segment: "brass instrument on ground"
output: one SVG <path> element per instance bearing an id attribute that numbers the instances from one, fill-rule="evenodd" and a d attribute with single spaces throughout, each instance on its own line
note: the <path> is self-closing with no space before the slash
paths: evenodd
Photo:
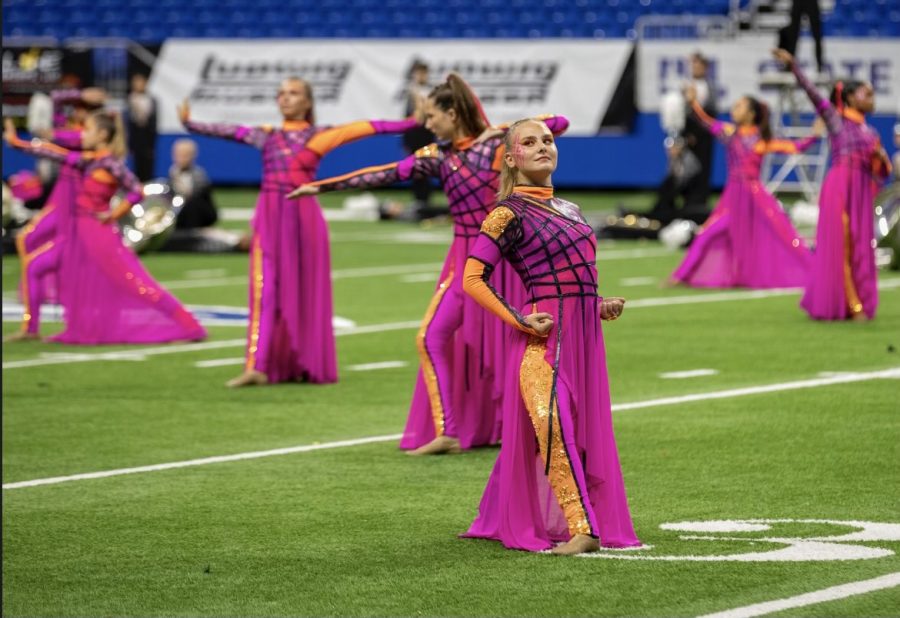
<path id="1" fill-rule="evenodd" d="M 133 205 L 130 211 L 118 221 L 124 243 L 137 253 L 151 252 L 162 246 L 174 229 L 177 216 L 184 204 L 184 199 L 174 191 L 166 179 L 156 179 L 144 185 L 144 196 L 139 203 Z M 110 203 L 114 209 L 119 200 L 123 199 L 122 195 L 116 195 Z"/>

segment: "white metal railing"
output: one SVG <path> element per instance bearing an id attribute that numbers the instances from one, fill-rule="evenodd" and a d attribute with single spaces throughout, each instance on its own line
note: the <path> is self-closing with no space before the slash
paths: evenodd
<path id="1" fill-rule="evenodd" d="M 707 39 L 721 39 L 734 37 L 737 31 L 738 22 L 730 16 L 714 15 L 645 15 L 637 18 L 635 25 L 636 36 L 639 40 L 664 38 Z"/>

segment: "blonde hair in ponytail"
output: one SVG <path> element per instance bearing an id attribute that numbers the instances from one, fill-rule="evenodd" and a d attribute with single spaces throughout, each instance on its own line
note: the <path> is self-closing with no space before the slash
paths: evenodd
<path id="1" fill-rule="evenodd" d="M 499 186 L 497 196 L 497 202 L 502 201 L 511 195 L 518 179 L 518 168 L 507 164 L 505 156 L 504 155 L 500 175 Z M 514 122 L 509 127 L 505 135 L 503 145 L 507 154 L 512 152 L 518 127 L 523 123 L 535 120 L 531 118 L 525 118 Z"/>
<path id="2" fill-rule="evenodd" d="M 437 86 L 429 93 L 429 97 L 441 110 L 446 111 L 452 109 L 456 112 L 460 125 L 468 136 L 474 137 L 480 135 L 488 126 L 482 107 L 476 96 L 459 74 L 453 72 L 448 75 L 445 82 Z"/>
<path id="3" fill-rule="evenodd" d="M 112 155 L 118 158 L 125 158 L 127 151 L 125 131 L 121 115 L 115 111 L 101 110 L 93 112 L 90 116 L 96 124 L 98 129 L 107 132 L 107 142 L 110 148 Z"/>

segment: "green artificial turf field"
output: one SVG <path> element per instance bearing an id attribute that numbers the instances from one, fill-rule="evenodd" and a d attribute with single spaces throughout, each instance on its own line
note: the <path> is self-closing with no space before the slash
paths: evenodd
<path id="1" fill-rule="evenodd" d="M 331 224 L 335 312 L 354 323 L 339 330 L 340 383 L 327 386 L 287 385 L 231 391 L 222 384 L 241 369 L 244 326 L 211 326 L 209 341 L 197 345 L 91 348 L 32 342 L 3 345 L 3 614 L 11 616 L 480 616 L 696 616 L 786 598 L 900 572 L 900 504 L 898 498 L 900 379 L 900 273 L 881 272 L 881 303 L 877 320 L 869 323 L 812 323 L 797 307 L 798 293 L 665 289 L 658 287 L 683 255 L 651 242 L 601 242 L 599 257 L 601 293 L 628 298 L 624 318 L 605 327 L 616 433 L 635 526 L 647 549 L 575 559 L 510 551 L 493 542 L 457 539 L 472 519 L 498 449 L 484 448 L 458 456 L 411 459 L 397 450 L 394 435 L 402 431 L 416 369 L 415 326 L 425 308 L 450 237 L 447 226 L 420 227 L 409 223 L 335 222 Z M 188 305 L 245 308 L 247 255 L 145 255 L 147 267 Z M 770 614 L 778 616 L 892 616 L 900 613 L 900 587 L 894 587 Z M 32 485 L 22 482 L 295 447 L 314 447 L 265 456 Z M 646 203 L 651 197 L 561 193 L 593 211 L 609 210 L 618 200 Z M 19 263 L 3 260 L 3 298 L 14 302 Z M 251 206 L 255 191 L 219 191 L 220 206 Z M 661 373 L 696 371 L 694 377 L 666 378 Z M 330 195 L 323 202 L 336 207 L 341 198 Z M 46 323 L 45 334 L 56 332 L 60 324 Z"/>

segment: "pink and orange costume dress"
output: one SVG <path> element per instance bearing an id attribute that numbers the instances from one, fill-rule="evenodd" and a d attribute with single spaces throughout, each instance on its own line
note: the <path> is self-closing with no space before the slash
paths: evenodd
<path id="1" fill-rule="evenodd" d="M 70 199 L 56 203 L 56 230 L 53 236 L 29 254 L 23 291 L 26 298 L 25 329 L 37 333 L 40 313 L 40 280 L 50 271 L 58 272 L 59 296 L 64 312 L 65 330 L 50 340 L 73 344 L 161 343 L 180 340 L 199 340 L 205 338 L 207 332 L 188 311 L 146 271 L 135 254 L 123 244 L 116 225 L 99 221 L 98 215 L 108 213 L 110 200 L 121 187 L 129 193 L 113 214 L 113 219 L 119 217 L 142 198 L 142 186 L 121 160 L 106 152 L 84 152 L 72 151 L 41 140 L 23 141 L 16 138 L 11 145 L 28 153 L 60 162 L 79 172 Z"/>
<path id="2" fill-rule="evenodd" d="M 807 282 L 812 254 L 777 201 L 760 181 L 760 169 L 764 156 L 769 153 L 800 153 L 814 144 L 817 138 L 811 137 L 798 141 L 779 139 L 762 140 L 757 127 L 739 127 L 710 118 L 696 102 L 693 111 L 702 124 L 725 146 L 728 172 L 726 184 L 719 202 L 693 241 L 682 263 L 671 278 L 693 287 L 743 287 L 761 289 L 768 288 L 801 287 Z"/>
<path id="3" fill-rule="evenodd" d="M 479 506 L 479 515 L 464 536 L 499 540 L 508 548 L 540 552 L 579 533 L 597 537 L 604 547 L 628 547 L 641 545 L 633 530 L 613 430 L 598 291 L 595 235 L 576 205 L 554 197 L 550 187 L 517 187 L 484 221 L 465 268 L 465 291 L 481 305 L 513 329 L 504 384 L 502 447 Z M 524 282 L 527 302 L 516 304 L 499 294 L 489 281 L 503 262 L 510 264 Z M 524 322 L 524 315 L 541 311 L 553 315 L 553 328 L 541 338 Z"/>
<path id="4" fill-rule="evenodd" d="M 454 235 L 434 293 L 416 338 L 420 367 L 400 448 L 416 449 L 443 435 L 458 438 L 463 449 L 496 443 L 500 436 L 502 385 L 499 379 L 505 359 L 506 335 L 501 323 L 492 316 L 486 316 L 462 290 L 462 275 L 467 257 L 477 237 L 482 222 L 495 205 L 501 162 L 504 150 L 501 138 L 495 137 L 479 143 L 470 137 L 453 143 L 431 144 L 398 162 L 363 169 L 341 176 L 311 183 L 323 191 L 377 187 L 417 178 L 438 178 L 448 199 Z M 495 282 L 510 298 L 521 299 L 525 293 L 518 277 L 510 268 L 501 268 Z M 557 136 L 566 130 L 569 121 L 559 115 L 542 118 Z"/>
<path id="5" fill-rule="evenodd" d="M 877 278 L 874 248 L 873 202 L 879 186 L 890 174 L 891 165 L 882 148 L 877 132 L 866 123 L 863 115 L 852 109 L 836 110 L 828 100 L 824 99 L 795 63 L 792 69 L 799 84 L 807 93 L 817 112 L 826 122 L 831 148 L 831 165 L 820 190 L 820 208 L 811 274 L 800 306 L 815 320 L 842 320 L 863 312 L 870 319 L 874 317 L 878 303 Z"/>
<path id="6" fill-rule="evenodd" d="M 21 280 L 23 286 L 30 280 L 29 289 L 32 299 L 21 288 L 21 295 L 26 317 L 36 316 L 33 323 L 27 318 L 23 324 L 23 330 L 30 333 L 38 333 L 39 311 L 29 310 L 29 302 L 38 307 L 43 304 L 58 301 L 58 285 L 56 269 L 48 269 L 39 279 L 28 274 L 40 249 L 53 240 L 57 232 L 59 212 L 58 205 L 73 203 L 82 172 L 76 167 L 63 162 L 60 166 L 58 176 L 44 206 L 16 236 L 16 246 L 22 272 Z M 81 127 L 68 122 L 63 110 L 66 103 L 81 100 L 81 90 L 67 90 L 51 91 L 53 106 L 53 121 L 52 142 L 67 149 L 76 150 L 81 148 Z"/>
<path id="7" fill-rule="evenodd" d="M 379 133 L 399 133 L 417 125 L 414 120 L 359 122 L 330 128 L 313 126 L 305 121 L 285 121 L 281 128 L 205 123 L 188 120 L 184 125 L 190 132 L 233 140 L 255 147 L 262 151 L 263 169 L 261 189 L 252 222 L 253 237 L 250 251 L 249 296 L 250 311 L 245 368 L 266 374 L 269 383 L 300 381 L 315 383 L 334 383 L 338 378 L 334 333 L 328 230 L 318 201 L 312 196 L 289 200 L 286 196 L 295 186 L 313 181 L 322 157 L 340 145 Z"/>

